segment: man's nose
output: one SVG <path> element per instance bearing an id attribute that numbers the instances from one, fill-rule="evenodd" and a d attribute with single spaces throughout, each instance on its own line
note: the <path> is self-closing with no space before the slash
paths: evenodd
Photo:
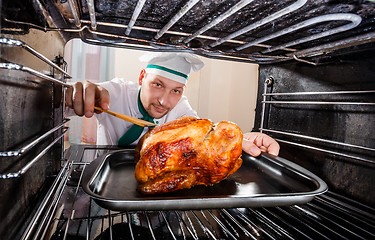
<path id="1" fill-rule="evenodd" d="M 159 100 L 160 105 L 167 105 L 169 95 L 167 91 L 164 91 L 159 97 L 158 102 Z"/>

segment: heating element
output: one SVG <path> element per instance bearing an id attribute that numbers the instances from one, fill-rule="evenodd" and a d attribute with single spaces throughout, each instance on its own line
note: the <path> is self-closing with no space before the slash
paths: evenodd
<path id="1" fill-rule="evenodd" d="M 36 21 L 21 21 L 13 17 L 12 12 L 14 8 L 27 8 L 26 4 L 9 3 L 9 10 L 4 17 L 4 30 L 14 27 L 27 28 L 35 28 L 45 31 L 58 31 L 65 37 L 66 41 L 73 38 L 80 38 L 87 43 L 152 51 L 188 51 L 208 57 L 259 63 L 273 63 L 293 60 L 317 65 L 328 61 L 327 56 L 363 50 L 373 46 L 375 39 L 374 27 L 375 3 L 371 1 L 316 1 L 300 0 L 272 1 L 237 0 L 225 1 L 200 1 L 196 0 L 182 1 L 131 1 L 88 0 L 48 1 L 35 0 L 32 6 L 44 17 Z"/>
<path id="2" fill-rule="evenodd" d="M 375 209 L 352 200 L 333 192 L 328 192 L 317 197 L 307 204 L 278 207 L 196 210 L 178 211 L 153 211 L 119 212 L 107 210 L 98 206 L 80 187 L 80 181 L 87 165 L 97 156 L 118 149 L 114 147 L 105 147 L 85 145 L 77 145 L 70 148 L 66 154 L 67 159 L 62 171 L 56 180 L 53 189 L 45 200 L 42 208 L 38 209 L 33 220 L 30 224 L 22 239 L 373 239 L 375 235 Z"/>

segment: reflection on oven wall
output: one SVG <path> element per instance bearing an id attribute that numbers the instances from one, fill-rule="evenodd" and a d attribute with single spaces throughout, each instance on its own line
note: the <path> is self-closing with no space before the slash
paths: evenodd
<path id="1" fill-rule="evenodd" d="M 310 170 L 325 180 L 331 191 L 339 192 L 373 206 L 375 203 L 373 195 L 375 183 L 373 174 L 375 158 L 375 112 L 374 108 L 375 96 L 374 65 L 375 61 L 373 49 L 363 53 L 358 53 L 347 56 L 341 56 L 340 62 L 317 67 L 301 63 L 288 63 L 260 66 L 259 79 L 259 86 L 257 114 L 255 126 L 277 139 L 281 146 L 280 155 Z M 262 101 L 265 87 L 267 92 L 263 125 L 261 118 Z M 264 82 L 272 76 L 272 85 L 266 86 Z"/>
<path id="2" fill-rule="evenodd" d="M 35 205 L 41 198 L 40 194 L 45 191 L 51 181 L 50 177 L 57 173 L 60 169 L 61 151 L 62 143 L 58 138 L 63 134 L 60 128 L 43 139 L 38 141 L 42 135 L 62 124 L 62 112 L 60 107 L 60 99 L 56 96 L 61 95 L 62 90 L 59 85 L 42 78 L 21 70 L 11 70 L 0 68 L 0 100 L 1 104 L 0 111 L 0 150 L 1 154 L 0 163 L 0 217 L 1 221 L 0 228 L 0 239 L 8 239 L 5 237 L 14 235 L 18 228 L 22 228 L 31 212 L 35 211 Z M 49 32 L 40 37 L 40 30 L 29 29 L 28 34 L 22 35 L 0 34 L 1 38 L 19 40 L 48 59 L 57 63 L 62 59 L 64 52 L 64 41 L 57 32 Z M 36 71 L 60 81 L 64 78 L 61 72 L 53 68 L 43 60 L 21 47 L 8 44 L 0 44 L 1 63 L 14 63 Z M 25 148 L 35 141 L 39 142 L 32 147 Z M 42 154 L 46 148 L 50 149 Z M 57 142 L 51 144 L 56 138 Z"/>
<path id="3" fill-rule="evenodd" d="M 216 122 L 224 120 L 232 121 L 239 125 L 243 132 L 252 130 L 254 125 L 256 98 L 258 86 L 258 65 L 254 64 L 216 60 L 200 57 L 205 64 L 205 66 L 201 71 L 191 74 L 186 88 L 184 94 L 188 98 L 191 105 L 197 112 L 201 118 L 208 118 Z M 87 44 L 77 39 L 68 42 L 65 47 L 65 59 L 68 64 L 68 71 L 74 77 L 69 81 L 83 81 L 88 80 L 95 83 L 106 81 L 118 77 L 137 82 L 140 71 L 146 64 L 137 60 L 145 51 L 105 47 Z M 72 116 L 69 125 L 70 129 L 65 138 L 67 145 L 81 143 L 96 144 L 96 128 L 97 126 L 95 117 L 91 118 Z"/>

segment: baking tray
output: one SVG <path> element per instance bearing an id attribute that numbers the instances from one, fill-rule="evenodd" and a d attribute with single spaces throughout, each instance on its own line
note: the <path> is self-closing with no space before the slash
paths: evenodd
<path id="1" fill-rule="evenodd" d="M 135 163 L 134 158 L 134 148 L 110 152 L 97 158 L 86 167 L 81 182 L 84 191 L 92 197 L 99 206 L 116 211 L 133 210 L 178 210 L 224 208 L 261 207 L 281 206 L 306 203 L 311 200 L 317 195 L 324 193 L 327 189 L 326 183 L 309 171 L 281 157 L 275 157 L 264 153 L 257 157 L 253 157 L 244 152 L 242 154 L 243 163 L 239 170 L 221 182 L 212 186 L 197 186 L 161 195 L 145 196 L 136 191 L 138 184 L 134 176 Z"/>

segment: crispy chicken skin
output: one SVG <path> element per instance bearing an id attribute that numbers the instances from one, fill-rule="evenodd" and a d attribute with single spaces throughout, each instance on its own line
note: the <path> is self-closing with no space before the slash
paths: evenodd
<path id="1" fill-rule="evenodd" d="M 136 150 L 135 158 L 137 162 L 135 170 L 135 175 L 136 179 L 139 183 L 138 191 L 144 194 L 157 194 L 171 192 L 176 190 L 190 188 L 196 185 L 211 185 L 220 182 L 239 169 L 242 163 L 241 155 L 242 151 L 242 133 L 239 127 L 231 122 L 223 121 L 216 124 L 207 119 L 199 119 L 192 117 L 183 117 L 178 119 L 156 127 L 145 134 L 138 144 Z"/>

